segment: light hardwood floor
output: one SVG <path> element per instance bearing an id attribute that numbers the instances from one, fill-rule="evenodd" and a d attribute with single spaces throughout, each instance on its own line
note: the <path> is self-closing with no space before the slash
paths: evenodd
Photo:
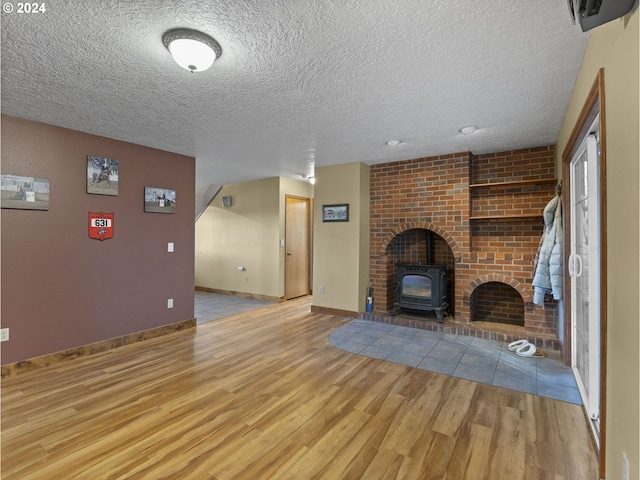
<path id="1" fill-rule="evenodd" d="M 328 333 L 349 321 L 340 317 L 309 313 L 310 299 L 304 298 L 203 324 L 192 329 L 48 368 L 2 379 L 2 480 L 17 479 L 180 479 L 493 479 L 597 479 L 597 461 L 580 406 L 354 355 L 330 346 Z"/>

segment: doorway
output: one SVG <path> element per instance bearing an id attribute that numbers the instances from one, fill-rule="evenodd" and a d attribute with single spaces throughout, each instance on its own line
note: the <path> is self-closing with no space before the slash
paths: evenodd
<path id="1" fill-rule="evenodd" d="M 571 365 L 597 445 L 600 438 L 600 341 L 601 337 L 600 324 L 600 233 L 599 148 L 598 136 L 599 116 L 595 120 L 570 163 L 570 237 L 568 267 L 571 289 Z"/>
<path id="2" fill-rule="evenodd" d="M 285 200 L 285 299 L 290 299 L 310 294 L 309 280 L 310 262 L 310 199 L 286 195 Z"/>
<path id="3" fill-rule="evenodd" d="M 606 122 L 604 90 L 604 69 L 600 69 L 590 91 L 562 155 L 563 173 L 563 184 L 569 190 L 563 193 L 563 210 L 567 216 L 564 222 L 565 256 L 563 334 L 563 359 L 574 371 L 595 441 L 599 450 L 600 478 L 604 478 L 606 458 L 607 294 L 606 189 Z"/>

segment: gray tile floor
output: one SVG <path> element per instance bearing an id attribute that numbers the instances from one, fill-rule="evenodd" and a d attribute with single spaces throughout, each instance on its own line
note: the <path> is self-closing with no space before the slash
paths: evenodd
<path id="1" fill-rule="evenodd" d="M 546 351 L 547 358 L 523 358 L 508 350 L 508 344 L 495 341 L 392 325 L 364 320 L 353 320 L 348 324 L 332 332 L 329 339 L 332 345 L 349 352 L 435 372 L 578 404 L 582 403 L 572 371 L 562 363 L 558 352 Z"/>
<path id="2" fill-rule="evenodd" d="M 239 313 L 245 312 L 262 306 L 272 304 L 273 302 L 245 298 L 199 291 L 195 291 L 194 304 L 194 314 L 196 318 L 197 324 L 200 324 Z"/>

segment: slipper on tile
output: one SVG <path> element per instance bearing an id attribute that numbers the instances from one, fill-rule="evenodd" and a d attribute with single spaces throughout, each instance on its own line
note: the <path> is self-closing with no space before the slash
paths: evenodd
<path id="1" fill-rule="evenodd" d="M 523 346 L 525 346 L 529 344 L 528 340 L 524 339 L 522 339 L 510 343 L 507 348 L 511 351 L 515 351 L 519 348 Z"/>
<path id="2" fill-rule="evenodd" d="M 515 350 L 516 355 L 523 357 L 545 357 L 546 353 L 542 350 L 537 348 L 534 344 L 528 343 L 528 344 L 520 347 Z"/>

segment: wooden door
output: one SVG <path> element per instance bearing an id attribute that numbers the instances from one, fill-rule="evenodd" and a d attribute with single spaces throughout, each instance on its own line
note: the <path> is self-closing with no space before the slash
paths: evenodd
<path id="1" fill-rule="evenodd" d="M 310 200 L 305 198 L 286 196 L 285 221 L 285 298 L 289 299 L 306 295 L 310 293 L 309 282 L 309 241 L 310 237 L 309 226 Z"/>

